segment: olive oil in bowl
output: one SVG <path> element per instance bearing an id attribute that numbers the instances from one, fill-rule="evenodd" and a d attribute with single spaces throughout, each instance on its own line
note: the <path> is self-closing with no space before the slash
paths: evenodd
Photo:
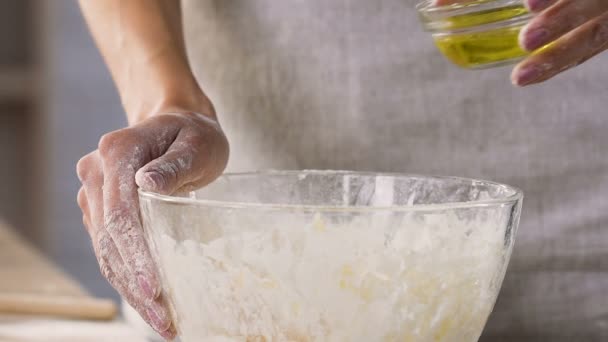
<path id="1" fill-rule="evenodd" d="M 426 29 L 431 32 L 438 49 L 453 63 L 464 68 L 485 68 L 513 63 L 525 57 L 528 53 L 520 47 L 518 39 L 521 29 L 529 20 L 531 16 L 521 0 L 477 0 L 455 5 L 435 7 L 428 0 L 421 3 L 418 7 L 419 12 Z"/>

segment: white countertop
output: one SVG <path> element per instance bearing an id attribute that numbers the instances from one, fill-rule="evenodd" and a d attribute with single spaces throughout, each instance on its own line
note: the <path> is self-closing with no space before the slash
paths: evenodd
<path id="1" fill-rule="evenodd" d="M 124 341 L 133 342 L 147 342 L 147 339 L 133 328 L 122 322 L 98 322 L 45 319 L 36 319 L 16 318 L 12 319 L 4 318 L 0 320 L 0 342 L 114 342 Z"/>

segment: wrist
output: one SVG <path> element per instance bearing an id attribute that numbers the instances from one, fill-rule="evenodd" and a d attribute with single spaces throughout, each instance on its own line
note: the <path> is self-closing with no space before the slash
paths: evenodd
<path id="1" fill-rule="evenodd" d="M 216 120 L 216 115 L 214 107 L 209 99 L 194 80 L 186 85 L 182 83 L 180 86 L 171 86 L 159 87 L 141 94 L 134 94 L 125 101 L 123 99 L 123 104 L 127 114 L 129 125 L 134 125 L 150 117 L 161 114 L 172 113 L 180 113 L 195 112 Z"/>

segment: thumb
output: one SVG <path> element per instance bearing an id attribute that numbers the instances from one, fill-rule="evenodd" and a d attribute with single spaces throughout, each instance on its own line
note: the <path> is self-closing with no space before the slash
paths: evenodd
<path id="1" fill-rule="evenodd" d="M 168 195 L 183 189 L 197 188 L 206 185 L 214 180 L 221 174 L 227 163 L 228 153 L 228 147 L 225 139 L 217 143 L 193 143 L 191 139 L 178 139 L 162 156 L 149 162 L 136 172 L 135 179 L 137 186 L 143 190 Z"/>
<path id="2" fill-rule="evenodd" d="M 229 152 L 228 142 L 222 131 L 216 127 L 205 127 L 201 130 L 199 126 L 197 130 L 182 130 L 175 140 L 163 155 L 149 162 L 138 170 L 135 175 L 135 181 L 138 187 L 145 191 L 168 195 L 183 189 L 197 188 L 206 185 L 216 179 L 223 171 L 227 164 Z"/>
<path id="3" fill-rule="evenodd" d="M 193 162 L 195 155 L 191 149 L 181 150 L 170 150 L 162 156 L 150 162 L 137 171 L 135 178 L 136 183 L 141 189 L 162 194 L 172 194 L 184 185 L 188 183 L 193 182 L 196 178 L 193 166 Z"/>

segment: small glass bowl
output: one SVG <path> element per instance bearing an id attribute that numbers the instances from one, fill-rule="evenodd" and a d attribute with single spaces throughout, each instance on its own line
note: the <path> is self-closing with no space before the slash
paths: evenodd
<path id="1" fill-rule="evenodd" d="M 515 63 L 530 54 L 519 45 L 519 34 L 521 30 L 530 20 L 532 15 L 525 6 L 523 0 L 473 0 L 462 3 L 442 6 L 433 5 L 434 0 L 423 0 L 417 6 L 417 11 L 425 29 L 431 33 L 438 48 L 446 58 L 458 66 L 469 69 L 479 69 L 500 66 Z"/>

